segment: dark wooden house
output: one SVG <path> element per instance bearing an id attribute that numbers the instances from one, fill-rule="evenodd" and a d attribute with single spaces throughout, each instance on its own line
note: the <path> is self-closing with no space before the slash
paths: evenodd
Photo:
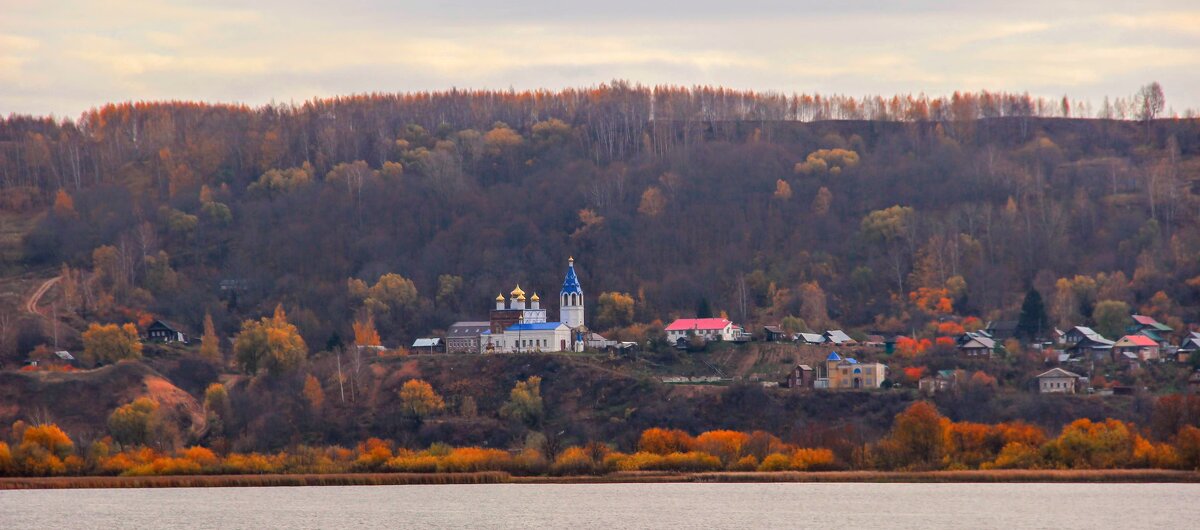
<path id="1" fill-rule="evenodd" d="M 189 340 L 187 334 L 182 331 L 182 327 L 162 320 L 155 320 L 147 329 L 146 338 L 151 341 L 166 343 L 172 343 L 176 342 L 184 344 L 188 344 Z"/>

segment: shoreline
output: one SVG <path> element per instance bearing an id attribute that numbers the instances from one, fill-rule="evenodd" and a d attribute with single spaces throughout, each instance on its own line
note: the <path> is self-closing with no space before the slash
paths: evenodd
<path id="1" fill-rule="evenodd" d="M 503 472 L 454 473 L 364 473 L 261 475 L 194 475 L 130 477 L 118 476 L 56 477 L 0 477 L 0 490 L 124 488 L 353 486 L 384 485 L 537 484 L 713 483 L 1200 483 L 1200 472 L 1164 470 L 970 470 L 965 471 L 884 472 L 870 471 L 786 472 L 620 473 L 596 476 L 513 476 Z"/>

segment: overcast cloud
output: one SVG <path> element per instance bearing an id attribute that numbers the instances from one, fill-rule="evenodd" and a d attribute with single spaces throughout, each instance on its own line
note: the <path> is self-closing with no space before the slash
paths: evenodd
<path id="1" fill-rule="evenodd" d="M 580 3 L 544 0 L 498 2 L 346 0 L 335 2 L 265 0 L 260 2 L 119 0 L 97 1 L 0 0 L 0 115 L 13 112 L 74 117 L 87 108 L 113 101 L 180 99 L 260 104 L 342 94 L 459 88 L 562 88 L 625 79 L 646 84 L 712 84 L 747 89 L 867 95 L 989 89 L 1085 99 L 1098 104 L 1104 96 L 1126 96 L 1151 79 L 1161 82 L 1173 109 L 1200 108 L 1200 6 L 1194 1 L 1106 2 L 945 2 L 779 1 L 769 0 L 662 2 L 623 0 Z"/>

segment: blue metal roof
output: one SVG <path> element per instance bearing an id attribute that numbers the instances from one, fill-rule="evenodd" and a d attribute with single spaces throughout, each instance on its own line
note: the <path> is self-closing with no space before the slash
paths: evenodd
<path id="1" fill-rule="evenodd" d="M 847 358 L 848 363 L 853 364 L 858 364 L 858 362 L 856 359 L 852 358 Z"/>
<path id="2" fill-rule="evenodd" d="M 547 322 L 545 323 L 530 323 L 516 324 L 506 329 L 505 332 L 532 331 L 541 331 L 554 330 L 563 325 L 561 322 Z"/>
<path id="3" fill-rule="evenodd" d="M 574 261 L 572 257 L 569 261 L 568 269 L 561 292 L 561 294 L 569 294 L 574 293 L 582 296 L 583 294 L 573 265 Z"/>
<path id="4" fill-rule="evenodd" d="M 838 361 L 842 360 L 842 357 L 835 351 L 836 352 L 832 352 L 827 358 L 826 361 Z"/>

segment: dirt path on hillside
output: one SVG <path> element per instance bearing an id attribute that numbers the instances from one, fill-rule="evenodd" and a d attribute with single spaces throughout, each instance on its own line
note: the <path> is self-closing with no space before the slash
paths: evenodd
<path id="1" fill-rule="evenodd" d="M 25 305 L 25 310 L 29 313 L 44 317 L 45 315 L 41 313 L 37 306 L 40 300 L 50 288 L 60 280 L 62 276 L 57 276 L 47 280 L 41 284 L 38 288 L 28 299 Z"/>

